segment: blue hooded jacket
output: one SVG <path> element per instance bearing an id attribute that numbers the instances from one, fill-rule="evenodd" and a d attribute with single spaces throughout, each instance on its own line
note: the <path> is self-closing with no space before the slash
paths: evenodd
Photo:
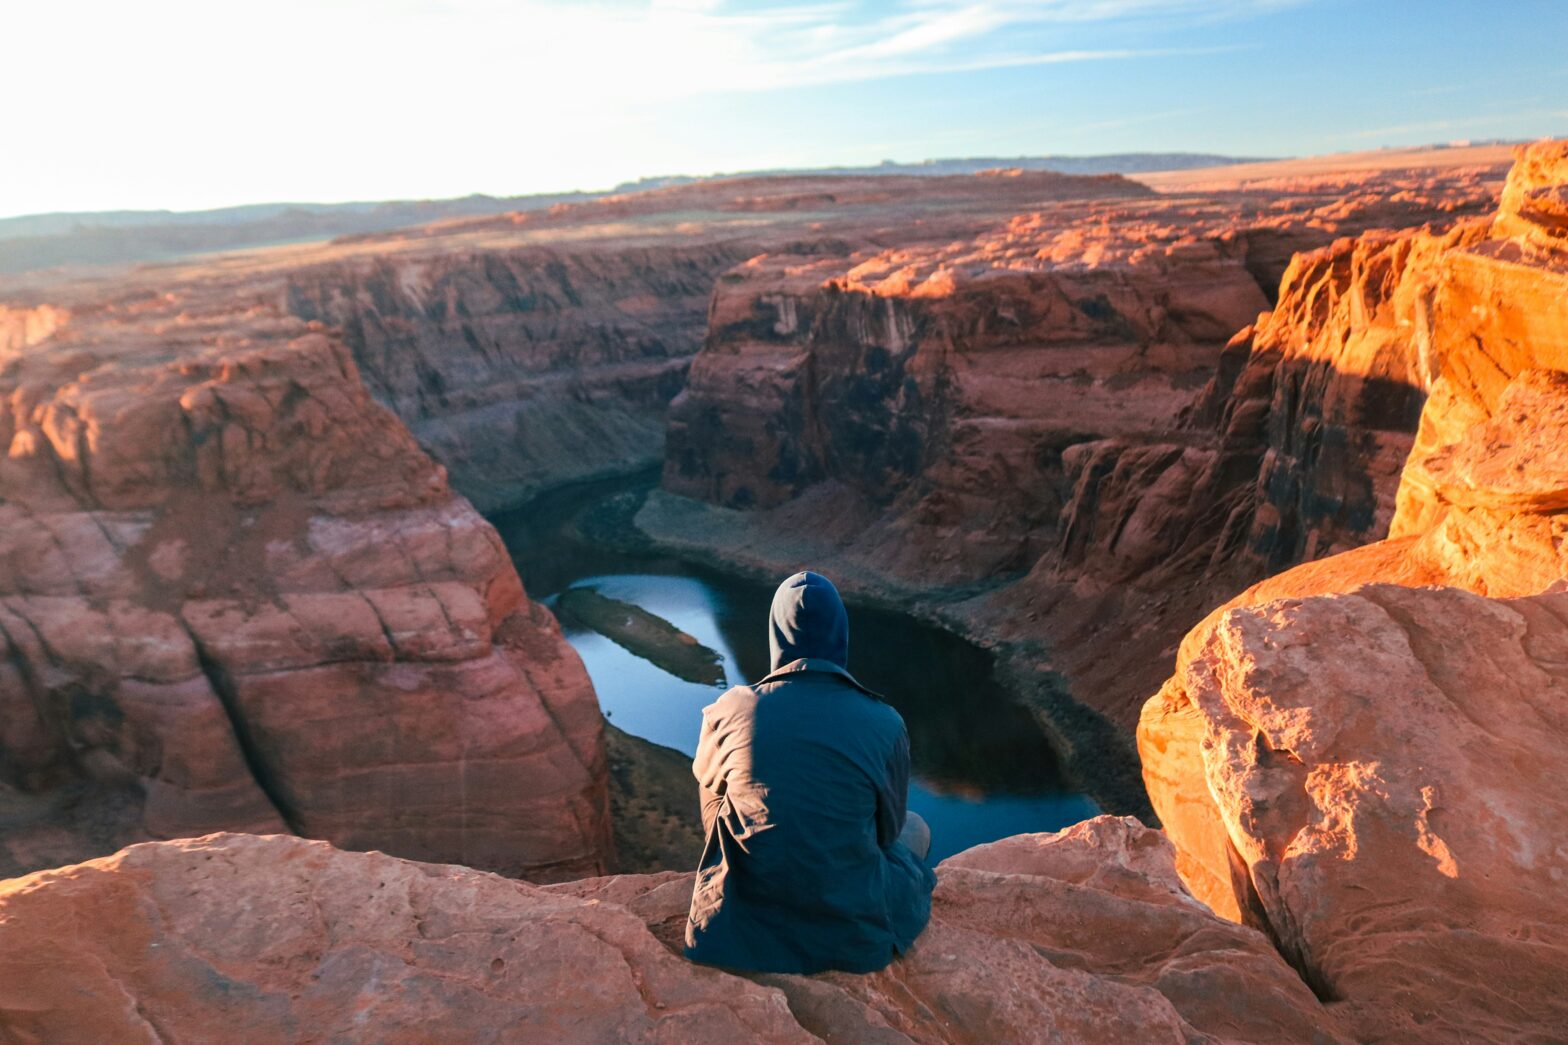
<path id="1" fill-rule="evenodd" d="M 848 619 L 832 582 L 810 571 L 785 579 L 774 596 L 769 622 L 771 673 L 752 687 L 734 687 L 706 709 L 693 769 L 701 788 L 705 848 L 698 871 L 686 933 L 686 955 L 696 961 L 743 970 L 801 973 L 829 970 L 876 972 L 909 947 L 928 922 L 935 875 L 898 840 L 905 821 L 910 758 L 907 732 L 899 714 L 847 672 Z"/>

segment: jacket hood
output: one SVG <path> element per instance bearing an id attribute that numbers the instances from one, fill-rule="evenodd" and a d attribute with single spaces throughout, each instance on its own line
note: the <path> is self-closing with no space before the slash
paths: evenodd
<path id="1" fill-rule="evenodd" d="M 770 610 L 769 637 L 772 672 L 795 660 L 804 658 L 826 660 L 842 668 L 848 668 L 848 619 L 844 605 L 835 587 L 825 576 L 805 570 L 788 578 L 776 590 Z"/>

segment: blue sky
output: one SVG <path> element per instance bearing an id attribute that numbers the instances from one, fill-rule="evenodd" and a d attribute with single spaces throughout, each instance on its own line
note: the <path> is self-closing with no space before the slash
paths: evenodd
<path id="1" fill-rule="evenodd" d="M 9 154 L 0 168 L 0 213 L 162 207 L 188 209 L 273 200 L 379 199 L 600 188 L 638 176 L 972 155 L 1178 151 L 1296 155 L 1452 140 L 1568 135 L 1568 2 L 1555 0 L 1057 0 L 809 0 L 790 4 L 708 0 L 597 2 L 555 0 L 57 0 L 8 6 L 0 21 L 8 52 L 0 68 L 0 108 Z"/>

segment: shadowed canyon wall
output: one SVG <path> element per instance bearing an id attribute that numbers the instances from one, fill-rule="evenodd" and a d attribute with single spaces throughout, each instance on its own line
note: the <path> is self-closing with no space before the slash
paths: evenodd
<path id="1" fill-rule="evenodd" d="M 753 252 L 742 244 L 716 243 L 687 247 L 608 248 L 590 252 L 500 251 L 407 259 L 391 254 L 316 266 L 288 273 L 286 295 L 289 312 L 340 328 L 372 393 L 407 424 L 425 449 L 448 467 L 454 483 L 482 511 L 511 507 L 549 485 L 646 468 L 662 459 L 666 404 L 684 385 L 686 368 L 701 342 L 707 299 L 718 274 Z"/>

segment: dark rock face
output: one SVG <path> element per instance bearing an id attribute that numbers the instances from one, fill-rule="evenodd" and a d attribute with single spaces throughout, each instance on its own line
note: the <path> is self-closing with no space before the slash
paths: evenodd
<path id="1" fill-rule="evenodd" d="M 1410 449 L 1426 394 L 1435 376 L 1431 302 L 1441 276 L 1435 260 L 1446 252 L 1484 238 L 1487 221 L 1467 221 L 1444 235 L 1421 231 L 1370 234 L 1298 256 L 1285 275 L 1279 305 L 1258 324 L 1242 331 L 1227 349 L 1216 376 L 1193 409 L 1194 425 L 1212 424 L 1219 435 L 1218 450 L 1233 475 L 1257 481 L 1228 484 L 1234 505 L 1227 526 L 1264 573 L 1357 546 L 1388 532 L 1400 470 Z"/>
<path id="2" fill-rule="evenodd" d="M 372 393 L 393 409 L 482 511 L 508 507 L 549 485 L 644 467 L 660 459 L 666 406 L 683 386 L 686 368 L 701 342 L 709 292 L 718 274 L 751 253 L 735 244 L 704 243 L 687 247 L 612 247 L 590 252 L 562 252 L 541 248 L 407 258 L 395 253 L 306 267 L 287 273 L 286 308 L 299 317 L 340 328 Z"/>
<path id="3" fill-rule="evenodd" d="M 993 268 L 977 279 L 959 278 L 960 264 L 885 255 L 847 259 L 773 255 L 752 260 L 717 286 L 708 342 L 692 368 L 687 389 L 672 407 L 665 489 L 735 508 L 776 508 L 824 480 L 841 484 L 903 526 L 937 540 L 962 526 L 951 568 L 915 573 L 925 582 L 963 581 L 1028 567 L 1026 548 L 1048 540 L 1065 495 L 1062 449 L 1098 435 L 1129 434 L 1169 421 L 1205 376 L 1228 332 L 1250 320 L 1266 303 L 1235 250 L 1207 243 L 1158 249 L 1130 275 L 1121 266 L 1018 273 Z"/>
<path id="4" fill-rule="evenodd" d="M 922 379 L 918 342 L 934 321 L 920 306 L 832 286 L 819 295 L 745 297 L 739 304 L 747 314 L 732 318 L 734 282 L 719 285 L 703 364 L 671 413 L 666 487 L 738 508 L 772 507 L 829 478 L 842 478 L 876 502 L 886 503 L 929 463 L 931 434 L 945 430 L 947 405 L 943 390 Z M 770 379 L 741 404 L 706 398 L 703 393 L 731 374 L 719 374 L 721 357 L 755 354 L 759 358 L 723 361 L 768 371 Z"/>

